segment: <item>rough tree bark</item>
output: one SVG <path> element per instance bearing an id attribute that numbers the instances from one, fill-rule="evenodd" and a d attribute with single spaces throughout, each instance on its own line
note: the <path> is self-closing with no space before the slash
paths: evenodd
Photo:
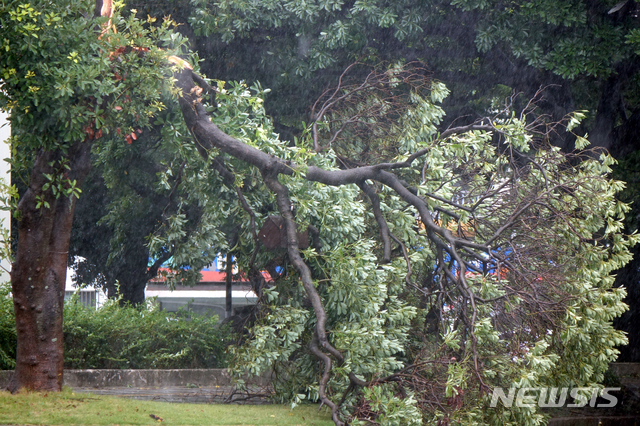
<path id="1" fill-rule="evenodd" d="M 51 191 L 42 189 L 49 181 L 44 174 L 54 175 L 61 172 L 55 169 L 56 165 L 66 159 L 70 168 L 66 173 L 70 180 L 76 180 L 79 186 L 90 170 L 90 141 L 84 141 L 71 146 L 64 158 L 60 151 L 39 151 L 31 175 L 29 187 L 18 204 L 18 247 L 11 275 L 12 289 L 17 332 L 17 352 L 16 367 L 8 388 L 12 393 L 23 389 L 60 391 L 62 386 L 63 362 L 64 350 L 63 345 L 62 314 L 67 263 L 67 255 L 76 198 L 61 196 L 57 198 Z"/>

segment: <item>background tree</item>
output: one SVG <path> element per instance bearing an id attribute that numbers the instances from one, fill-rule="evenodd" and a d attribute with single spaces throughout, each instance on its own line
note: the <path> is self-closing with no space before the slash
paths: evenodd
<path id="1" fill-rule="evenodd" d="M 294 101 L 301 96 L 294 88 L 305 84 L 312 100 L 351 63 L 359 58 L 375 61 L 418 60 L 426 64 L 438 79 L 448 82 L 453 93 L 445 105 L 455 110 L 455 118 L 466 113 L 470 122 L 484 114 L 492 98 L 502 99 L 501 91 L 523 92 L 529 100 L 540 87 L 555 84 L 558 88 L 548 93 L 545 104 L 540 106 L 557 120 L 576 108 L 593 111 L 588 128 L 598 145 L 614 151 L 624 146 L 623 151 L 636 145 L 629 131 L 637 117 L 638 36 L 640 28 L 636 1 L 561 2 L 553 0 L 527 0 L 506 4 L 496 1 L 474 0 L 416 2 L 360 1 L 350 4 L 328 1 L 301 2 L 295 1 L 253 3 L 244 1 L 211 2 L 198 0 L 192 3 L 189 32 L 205 36 L 217 34 L 232 49 L 206 38 L 196 38 L 195 42 L 204 58 L 203 70 L 224 77 L 241 75 L 249 80 L 258 79 L 284 97 L 291 96 L 291 102 L 267 102 L 268 111 L 285 122 L 303 116 L 308 104 Z M 258 68 L 249 59 L 260 57 Z M 220 54 L 225 60 L 206 60 Z"/>
<path id="2" fill-rule="evenodd" d="M 180 160 L 170 144 L 174 137 L 162 133 L 157 125 L 137 136 L 134 143 L 118 155 L 112 155 L 111 146 L 103 150 L 96 149 L 92 158 L 94 166 L 77 207 L 77 216 L 72 235 L 69 256 L 70 264 L 74 264 L 76 284 L 90 283 L 105 289 L 109 298 L 118 298 L 122 304 L 129 303 L 135 305 L 145 302 L 144 291 L 147 281 L 155 277 L 160 266 L 171 258 L 172 250 L 168 247 L 151 254 L 148 245 L 148 237 L 156 232 L 161 233 L 167 219 L 177 212 L 176 200 L 181 198 L 181 181 L 186 162 L 175 163 Z M 165 185 L 161 185 L 157 175 L 163 175 L 172 164 L 176 166 L 178 173 L 174 176 L 166 176 Z M 197 222 L 202 217 L 196 209 L 188 208 L 187 213 L 192 222 Z M 167 117 L 167 111 L 162 111 L 155 120 Z M 75 263 L 76 256 L 85 260 Z M 186 133 L 186 129 L 179 129 Z"/>
<path id="3" fill-rule="evenodd" d="M 69 254 L 70 258 L 69 264 L 73 266 L 75 274 L 74 281 L 78 284 L 92 284 L 98 288 L 104 288 L 109 298 L 121 297 L 121 303 L 138 304 L 144 302 L 144 291 L 147 281 L 156 276 L 157 268 L 149 268 L 150 253 L 144 239 L 156 229 L 152 226 L 159 221 L 161 212 L 157 205 L 144 198 L 138 203 L 129 204 L 130 209 L 124 211 L 122 216 L 111 220 L 117 213 L 95 207 L 100 206 L 113 206 L 102 177 L 95 169 L 84 185 L 83 195 L 78 202 L 72 234 Z"/>

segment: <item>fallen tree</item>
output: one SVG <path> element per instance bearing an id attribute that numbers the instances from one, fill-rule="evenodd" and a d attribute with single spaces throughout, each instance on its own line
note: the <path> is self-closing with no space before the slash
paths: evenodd
<path id="1" fill-rule="evenodd" d="M 547 136 L 563 127 L 570 132 L 581 116 L 569 116 L 564 124 L 546 122 L 535 114 L 535 99 L 517 116 L 507 103 L 505 110 L 467 126 L 436 131 L 442 112 L 435 104 L 446 95 L 446 88 L 435 82 L 418 84 L 419 74 L 406 67 L 396 65 L 352 87 L 340 86 L 328 94 L 306 137 L 295 149 L 281 145 L 266 127 L 241 140 L 221 131 L 224 123 L 209 116 L 201 94 L 214 89 L 188 68 L 178 74 L 177 85 L 183 92 L 179 105 L 201 154 L 219 153 L 213 161 L 238 160 L 258 171 L 284 221 L 287 239 L 288 277 L 266 291 L 268 303 L 249 340 L 236 351 L 238 369 L 256 373 L 273 366 L 280 375 L 283 394 L 294 400 L 316 398 L 331 409 L 337 426 L 349 419 L 382 422 L 419 423 L 421 417 L 445 424 L 472 418 L 494 424 L 537 424 L 544 419 L 534 408 L 484 410 L 482 402 L 495 386 L 596 386 L 625 338 L 611 327 L 610 320 L 624 311 L 623 290 L 610 288 L 614 278 L 608 274 L 631 259 L 627 248 L 635 239 L 621 236 L 624 205 L 615 201 L 614 194 L 623 184 L 606 179 L 612 159 L 600 151 L 566 156 L 548 143 Z M 337 138 L 353 146 L 377 135 L 394 157 L 363 165 L 358 157 L 345 157 L 331 148 Z M 300 250 L 296 229 L 308 222 L 319 229 L 323 250 Z M 375 218 L 380 237 L 375 236 L 370 218 Z M 578 146 L 585 149 L 588 143 L 578 135 Z M 404 90 L 406 98 L 399 103 L 396 95 Z M 247 105 L 247 113 L 257 113 Z"/>

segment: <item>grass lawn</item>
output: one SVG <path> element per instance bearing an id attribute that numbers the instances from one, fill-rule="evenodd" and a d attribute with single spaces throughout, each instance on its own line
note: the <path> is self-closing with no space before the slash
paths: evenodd
<path id="1" fill-rule="evenodd" d="M 0 424 L 41 425 L 194 425 L 202 426 L 213 425 L 294 425 L 333 426 L 329 412 L 325 407 L 318 413 L 318 406 L 308 405 L 296 407 L 293 411 L 284 405 L 227 405 L 183 404 L 133 400 L 74 392 L 66 387 L 61 393 L 37 393 L 25 392 L 15 395 L 5 391 L 0 391 Z"/>

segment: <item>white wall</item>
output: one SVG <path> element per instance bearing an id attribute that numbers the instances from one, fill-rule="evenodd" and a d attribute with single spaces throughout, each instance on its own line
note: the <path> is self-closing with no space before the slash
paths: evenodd
<path id="1" fill-rule="evenodd" d="M 11 130 L 7 119 L 7 115 L 4 111 L 0 111 L 0 178 L 3 178 L 8 185 L 10 182 L 10 165 L 3 159 L 10 158 L 10 148 L 7 142 L 11 134 Z M 4 269 L 0 269 L 0 281 L 9 281 L 9 276 L 5 269 L 10 271 L 10 262 L 6 259 L 0 259 L 0 264 Z M 6 211 L 0 211 L 0 219 L 3 227 L 10 229 L 10 212 Z"/>

